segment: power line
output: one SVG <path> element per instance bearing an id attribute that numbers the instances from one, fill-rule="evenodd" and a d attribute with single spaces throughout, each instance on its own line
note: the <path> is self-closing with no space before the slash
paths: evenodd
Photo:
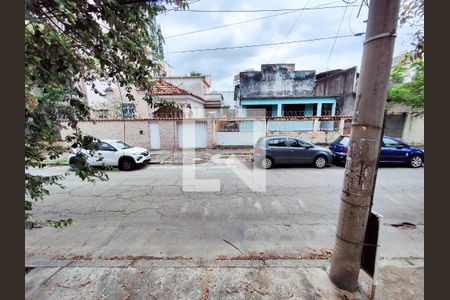
<path id="1" fill-rule="evenodd" d="M 184 50 L 168 52 L 168 54 L 173 54 L 188 53 L 199 52 L 210 51 L 223 50 L 238 49 L 256 47 L 271 46 L 285 44 L 289 44 L 309 42 L 310 42 L 333 39 L 338 39 L 342 38 L 359 36 L 365 33 L 359 33 L 355 34 L 351 34 L 338 36 L 326 37 L 310 39 L 300 40 L 296 40 L 285 42 L 266 43 L 262 44 L 245 45 L 239 46 L 221 47 L 200 49 Z"/>
<path id="2" fill-rule="evenodd" d="M 226 27 L 237 25 L 250 22 L 266 19 L 278 16 L 295 13 L 297 11 L 287 11 L 289 12 L 285 12 L 277 14 L 269 15 L 264 17 L 249 19 L 238 22 L 221 25 L 207 28 L 205 28 L 189 32 L 182 33 L 165 37 L 165 39 L 167 39 L 186 35 L 213 30 Z"/>
<path id="3" fill-rule="evenodd" d="M 334 50 L 335 45 L 337 40 L 337 38 L 340 32 L 343 21 L 345 17 L 346 12 L 348 7 L 348 4 L 347 7 L 345 9 L 340 22 L 337 33 L 336 34 L 336 38 L 334 39 L 332 47 L 328 57 L 326 65 L 326 69 L 328 69 L 330 59 L 332 54 Z"/>
<path id="4" fill-rule="evenodd" d="M 242 13 L 263 12 L 267 12 L 288 11 L 310 10 L 317 10 L 335 8 L 343 8 L 347 7 L 347 5 L 340 5 L 336 6 L 315 7 L 307 8 L 293 8 L 271 9 L 249 10 L 189 10 L 185 10 L 175 9 L 170 11 L 177 12 L 185 12 L 206 13 Z M 355 6 L 357 7 L 359 5 L 348 5 L 349 8 L 350 7 Z"/>
<path id="5" fill-rule="evenodd" d="M 300 8 L 298 9 L 277 14 L 274 14 L 262 17 L 249 19 L 238 22 L 221 25 L 212 27 L 205 28 L 197 30 L 173 35 L 165 37 L 165 39 L 168 39 L 181 36 L 193 34 L 212 30 L 228 27 L 256 21 L 275 17 L 288 14 L 294 13 L 299 11 L 303 14 L 304 8 Z M 325 7 L 321 5 L 315 7 L 309 8 L 312 9 L 336 8 L 336 6 Z M 337 2 L 335 1 L 327 4 L 333 3 Z M 347 7 L 345 6 L 339 6 L 342 7 Z"/>
<path id="6" fill-rule="evenodd" d="M 295 21 L 290 28 L 284 38 L 283 41 L 284 42 L 290 34 L 297 23 L 303 14 L 304 10 L 301 10 Z M 275 57 L 282 46 L 283 45 L 279 45 L 275 51 L 274 53 L 269 60 L 269 62 Z M 308 0 L 305 4 L 304 8 L 306 8 L 309 3 L 312 0 Z"/>

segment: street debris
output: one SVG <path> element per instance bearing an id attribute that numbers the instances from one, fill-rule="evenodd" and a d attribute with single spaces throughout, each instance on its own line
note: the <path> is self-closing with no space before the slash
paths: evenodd
<path id="1" fill-rule="evenodd" d="M 230 242 L 224 239 L 222 240 L 227 243 L 237 250 L 242 254 L 240 255 L 244 255 L 242 251 L 240 249 Z"/>
<path id="2" fill-rule="evenodd" d="M 390 224 L 391 226 L 402 229 L 416 229 L 416 225 L 408 222 L 401 222 L 403 223 L 394 224 Z"/>
<path id="3" fill-rule="evenodd" d="M 231 257 L 226 255 L 220 255 L 215 258 L 218 260 L 260 260 L 262 261 L 280 259 L 311 259 L 309 260 L 330 259 L 332 254 L 331 249 L 320 249 L 319 251 L 313 250 L 309 253 L 305 255 L 299 256 L 280 255 L 272 253 L 262 252 L 257 253 L 256 251 L 250 252 L 246 255 L 242 255 L 236 256 Z"/>
<path id="4" fill-rule="evenodd" d="M 192 260 L 192 257 L 182 256 L 175 256 L 173 257 L 163 256 L 157 257 L 159 256 L 147 256 L 143 255 L 139 256 L 134 256 L 130 255 L 124 256 L 103 256 L 93 257 L 91 253 L 86 255 L 81 255 L 69 256 L 59 255 L 55 256 L 50 260 L 107 260 L 134 260 L 132 261 L 139 260 Z"/>

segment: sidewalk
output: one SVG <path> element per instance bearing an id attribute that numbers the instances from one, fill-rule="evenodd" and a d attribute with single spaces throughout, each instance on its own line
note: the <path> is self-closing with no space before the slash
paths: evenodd
<path id="1" fill-rule="evenodd" d="M 213 149 L 195 149 L 195 157 L 193 150 L 188 150 L 184 153 L 181 149 L 169 150 L 151 150 L 152 161 L 159 162 L 162 164 L 182 164 L 183 160 L 183 155 L 185 155 L 185 163 L 192 163 L 199 164 L 209 162 L 211 162 L 212 157 L 223 159 L 233 156 L 242 161 L 250 161 L 252 148 L 234 148 L 228 149 L 217 148 Z"/>
<path id="2" fill-rule="evenodd" d="M 227 149 L 218 148 L 214 149 L 195 149 L 195 158 L 191 150 L 186 151 L 186 163 L 190 164 L 191 163 L 199 164 L 211 161 L 211 158 L 216 155 L 222 159 L 230 157 L 232 155 L 242 161 L 250 161 L 252 148 L 233 148 Z M 152 150 L 150 151 L 152 163 L 169 164 L 182 164 L 183 158 L 183 151 L 180 149 L 175 149 L 173 150 Z M 43 162 L 48 165 L 54 165 L 59 166 L 64 165 L 68 165 L 68 161 L 69 153 L 63 153 L 58 159 L 54 160 L 49 159 Z"/>
<path id="3" fill-rule="evenodd" d="M 335 288 L 328 278 L 329 260 L 287 259 L 265 260 L 208 260 L 174 259 L 104 260 L 78 260 L 28 261 L 25 266 L 33 268 L 25 275 L 25 299 L 117 299 L 121 300 L 142 299 L 315 299 L 368 299 L 368 291 L 370 280 L 365 274 L 361 274 L 359 291 L 352 293 L 345 292 Z M 380 261 L 380 284 L 377 288 L 376 299 L 406 299 L 411 300 L 424 298 L 424 276 L 423 259 L 397 259 Z"/>

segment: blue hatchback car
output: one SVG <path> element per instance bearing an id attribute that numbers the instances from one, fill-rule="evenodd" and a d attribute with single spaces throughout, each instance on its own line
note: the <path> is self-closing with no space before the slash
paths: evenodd
<path id="1" fill-rule="evenodd" d="M 380 155 L 380 163 L 405 164 L 413 168 L 417 168 L 421 167 L 424 161 L 424 150 L 419 149 L 405 143 L 398 139 L 387 136 L 383 136 Z M 349 144 L 350 136 L 339 136 L 329 147 L 333 154 L 333 160 L 341 162 L 345 162 L 349 148 Z"/>

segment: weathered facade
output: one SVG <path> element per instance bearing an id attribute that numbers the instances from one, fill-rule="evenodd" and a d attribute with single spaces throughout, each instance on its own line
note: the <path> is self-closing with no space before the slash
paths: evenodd
<path id="1" fill-rule="evenodd" d="M 295 64 L 266 64 L 261 66 L 261 71 L 252 71 L 240 72 L 240 98 L 255 98 L 272 96 L 279 97 L 304 97 L 313 96 L 314 92 L 315 75 L 315 71 L 295 71 Z"/>
<path id="2" fill-rule="evenodd" d="M 235 81 L 235 95 L 237 103 L 237 107 L 244 109 L 262 109 L 266 110 L 268 116 L 309 116 L 334 115 L 336 110 L 336 99 L 332 96 L 325 96 L 317 97 L 313 94 L 316 80 L 315 71 L 309 70 L 295 70 L 295 64 L 263 64 L 260 71 L 248 71 L 240 72 Z"/>
<path id="3" fill-rule="evenodd" d="M 331 96 L 336 98 L 336 115 L 353 115 L 356 96 L 357 70 L 356 66 L 345 70 L 334 70 L 317 74 L 314 95 L 317 96 Z"/>
<path id="4" fill-rule="evenodd" d="M 385 134 L 392 137 L 399 138 L 406 142 L 411 144 L 422 145 L 424 144 L 424 116 L 418 116 L 414 115 L 411 107 L 405 104 L 393 103 L 388 103 L 386 109 Z"/>

